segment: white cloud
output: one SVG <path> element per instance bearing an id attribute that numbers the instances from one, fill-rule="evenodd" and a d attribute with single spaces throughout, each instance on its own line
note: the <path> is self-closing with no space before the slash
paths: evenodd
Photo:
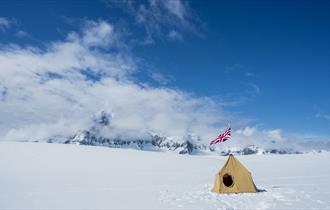
<path id="1" fill-rule="evenodd" d="M 254 127 L 244 127 L 246 128 L 237 131 L 238 134 L 243 134 L 245 136 L 249 137 L 254 135 L 257 131 L 258 130 Z"/>
<path id="2" fill-rule="evenodd" d="M 101 46 L 108 47 L 111 43 L 112 45 L 115 38 L 115 35 L 113 31 L 113 26 L 103 21 L 97 22 L 91 21 L 87 21 L 85 25 L 85 30 L 83 31 L 82 40 L 84 45 L 89 46 L 94 46 L 103 47 Z"/>
<path id="3" fill-rule="evenodd" d="M 306 139 L 303 135 L 296 136 L 298 135 L 284 135 L 280 129 L 265 130 L 257 127 L 246 126 L 233 132 L 233 141 L 229 142 L 227 146 L 240 147 L 245 147 L 251 145 L 256 145 L 262 148 L 267 149 L 283 149 L 287 148 L 299 150 L 302 150 L 315 147 L 316 149 L 317 144 L 304 144 Z"/>
<path id="4" fill-rule="evenodd" d="M 282 131 L 279 129 L 274 129 L 276 130 L 271 130 L 266 133 L 269 138 L 270 139 L 278 141 L 281 141 L 285 139 L 283 136 Z"/>

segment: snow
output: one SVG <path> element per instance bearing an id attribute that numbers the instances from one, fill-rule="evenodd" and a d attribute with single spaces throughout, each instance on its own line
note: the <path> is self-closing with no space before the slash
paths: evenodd
<path id="1" fill-rule="evenodd" d="M 330 157 L 330 152 L 289 155 L 249 155 L 237 157 L 251 172 L 257 186 L 262 192 L 251 194 L 215 194 L 210 192 L 216 173 L 222 166 L 228 157 L 210 156 L 199 156 L 179 155 L 171 153 L 138 151 L 130 149 L 118 149 L 103 147 L 84 146 L 57 144 L 13 142 L 0 142 L 0 209 L 243 209 L 319 209 L 330 208 L 330 168 L 328 164 Z"/>

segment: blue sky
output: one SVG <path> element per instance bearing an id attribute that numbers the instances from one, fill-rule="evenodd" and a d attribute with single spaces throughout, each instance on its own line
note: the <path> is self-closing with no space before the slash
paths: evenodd
<path id="1" fill-rule="evenodd" d="M 264 129 L 273 129 L 278 128 L 288 133 L 296 134 L 330 136 L 330 1 L 181 1 L 185 9 L 183 13 L 172 13 L 183 15 L 182 22 L 173 22 L 170 16 L 162 14 L 164 8 L 154 11 L 150 9 L 145 15 L 148 19 L 137 22 L 137 10 L 143 5 L 149 6 L 150 2 L 144 1 L 28 1 L 0 1 L 0 16 L 10 24 L 0 24 L 0 46 L 15 44 L 22 47 L 33 46 L 43 49 L 47 43 L 65 39 L 69 31 L 79 31 L 85 20 L 103 20 L 112 24 L 125 42 L 124 50 L 138 62 L 137 71 L 132 75 L 138 82 L 187 92 L 195 97 L 208 97 L 225 109 L 227 114 L 248 119 L 251 123 Z M 152 12 L 159 12 L 159 18 L 153 17 Z"/>

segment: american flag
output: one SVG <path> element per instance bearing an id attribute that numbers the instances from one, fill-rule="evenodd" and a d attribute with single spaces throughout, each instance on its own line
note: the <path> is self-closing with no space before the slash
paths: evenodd
<path id="1" fill-rule="evenodd" d="M 210 145 L 212 145 L 220 142 L 224 142 L 230 139 L 231 137 L 231 127 L 228 127 L 228 128 L 224 133 L 220 134 L 217 138 L 212 141 L 211 141 Z"/>

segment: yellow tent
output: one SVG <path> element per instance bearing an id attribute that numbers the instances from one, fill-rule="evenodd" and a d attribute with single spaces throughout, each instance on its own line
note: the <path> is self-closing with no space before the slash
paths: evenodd
<path id="1" fill-rule="evenodd" d="M 213 192 L 220 193 L 232 193 L 253 192 L 257 192 L 257 189 L 254 183 L 250 172 L 232 155 L 230 155 L 227 161 L 223 167 L 216 175 L 215 182 L 213 187 L 211 191 Z"/>

